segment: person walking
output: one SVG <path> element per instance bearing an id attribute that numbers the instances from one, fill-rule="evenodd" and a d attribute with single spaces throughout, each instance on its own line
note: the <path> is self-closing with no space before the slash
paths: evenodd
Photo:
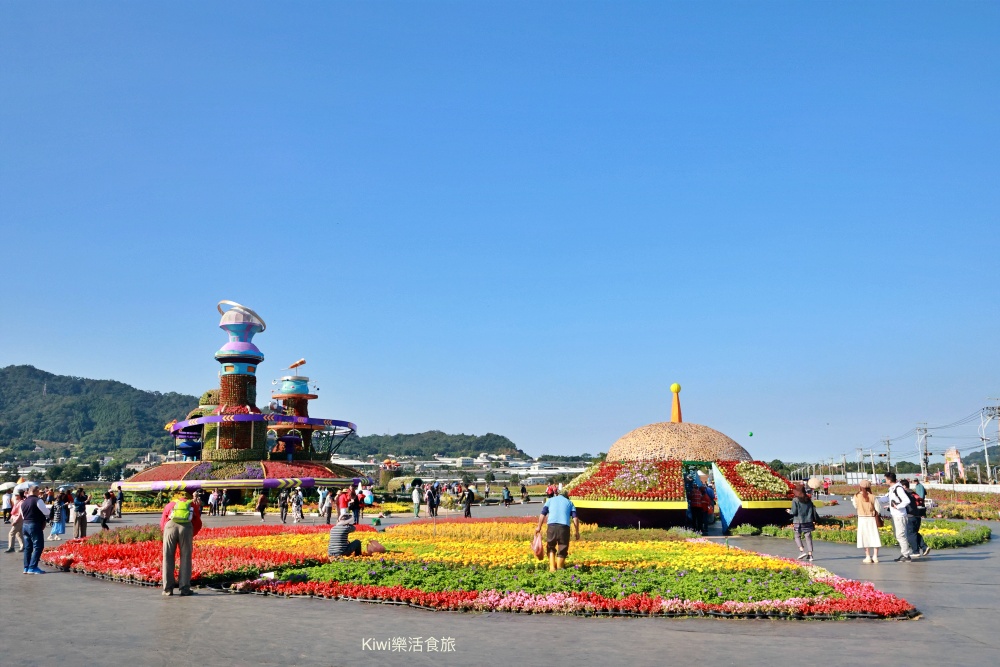
<path id="1" fill-rule="evenodd" d="M 437 515 L 435 503 L 435 487 L 428 485 L 424 492 L 424 501 L 426 505 L 429 516 L 436 517 Z"/>
<path id="2" fill-rule="evenodd" d="M 293 490 L 291 498 L 292 499 L 293 519 L 293 523 L 304 522 L 303 504 L 304 500 L 301 490 Z"/>
<path id="3" fill-rule="evenodd" d="M 218 509 L 218 490 L 213 490 L 209 497 L 208 503 L 210 511 L 209 512 L 210 516 L 216 516 Z"/>
<path id="4" fill-rule="evenodd" d="M 353 517 L 354 523 L 356 526 L 360 521 L 362 506 L 362 500 L 357 491 L 354 487 L 350 487 L 349 496 L 348 508 Z"/>
<path id="5" fill-rule="evenodd" d="M 287 523 L 287 518 L 289 506 L 289 494 L 288 490 L 284 489 L 279 493 L 278 500 L 281 523 Z"/>
<path id="6" fill-rule="evenodd" d="M 349 504 L 350 500 L 349 493 L 346 487 L 341 489 L 336 496 L 336 501 L 338 512 L 338 520 L 342 517 L 349 514 Z"/>
<path id="7" fill-rule="evenodd" d="M 117 490 L 116 499 L 116 517 L 121 519 L 122 515 L 123 507 L 125 501 L 125 497 L 121 486 L 119 485 Z"/>
<path id="8" fill-rule="evenodd" d="M 909 541 L 908 530 L 907 507 L 911 505 L 910 499 L 904 488 L 898 483 L 895 473 L 887 472 L 884 477 L 890 485 L 887 493 L 879 498 L 883 506 L 888 505 L 894 526 L 894 533 L 900 548 L 900 556 L 893 560 L 897 562 L 912 562 L 912 549 Z"/>
<path id="9" fill-rule="evenodd" d="M 463 516 L 466 518 L 471 518 L 471 506 L 475 499 L 475 492 L 471 486 L 465 490 L 463 497 Z"/>
<path id="10" fill-rule="evenodd" d="M 420 518 L 419 517 L 420 508 L 422 500 L 422 491 L 420 486 L 415 486 L 412 491 L 411 497 L 413 504 L 414 517 Z"/>
<path id="11" fill-rule="evenodd" d="M 8 490 L 3 493 L 2 500 L 3 524 L 9 524 L 11 520 L 11 516 L 13 508 L 13 495 L 12 491 Z"/>
<path id="12" fill-rule="evenodd" d="M 111 530 L 106 522 L 114 516 L 116 503 L 114 495 L 110 491 L 105 493 L 104 500 L 98 512 L 101 519 L 101 527 L 103 531 Z"/>
<path id="13" fill-rule="evenodd" d="M 859 482 L 859 490 L 852 498 L 852 502 L 857 511 L 858 520 L 857 527 L 857 548 L 865 550 L 864 563 L 878 563 L 878 550 L 882 545 L 878 527 L 882 510 L 880 502 L 871 492 L 871 482 L 866 479 Z"/>
<path id="14" fill-rule="evenodd" d="M 549 571 L 554 572 L 565 567 L 565 562 L 568 555 L 570 536 L 570 523 L 575 528 L 575 540 L 580 540 L 579 519 L 574 505 L 566 496 L 547 493 L 548 497 L 541 511 L 535 533 L 540 534 L 542 525 L 547 519 L 548 523 L 546 538 L 546 549 L 549 559 Z"/>
<path id="15" fill-rule="evenodd" d="M 911 504 L 908 509 L 907 520 L 907 533 L 911 548 L 915 555 L 926 556 L 930 554 L 930 549 L 920 532 L 923 517 L 926 513 L 924 502 L 914 491 L 910 490 L 910 483 L 906 478 L 899 482 L 909 497 Z"/>
<path id="16" fill-rule="evenodd" d="M 502 500 L 505 507 L 509 507 L 512 501 L 512 496 L 508 487 L 505 483 L 502 488 Z"/>
<path id="17" fill-rule="evenodd" d="M 45 574 L 46 572 L 37 567 L 44 547 L 44 529 L 49 513 L 49 508 L 38 495 L 39 487 L 31 487 L 26 496 L 20 503 L 20 512 L 23 520 L 22 531 L 24 548 L 23 567 L 23 574 Z"/>
<path id="18" fill-rule="evenodd" d="M 17 491 L 14 495 L 10 519 L 11 521 L 11 527 L 8 534 L 8 547 L 5 552 L 10 553 L 15 552 L 15 543 L 20 541 L 20 552 L 25 552 L 25 542 L 23 534 L 23 518 L 21 514 L 21 505 L 25 495 L 24 491 Z"/>
<path id="19" fill-rule="evenodd" d="M 73 500 L 74 512 L 74 539 L 79 538 L 87 537 L 87 505 L 90 500 L 83 487 L 79 487 L 77 490 Z"/>
<path id="20" fill-rule="evenodd" d="M 320 507 L 320 512 L 325 518 L 325 523 L 330 526 L 331 522 L 333 505 L 333 499 L 331 493 L 328 492 L 324 494 Z"/>
<path id="21" fill-rule="evenodd" d="M 177 499 L 167 504 L 161 515 L 160 527 L 163 534 L 162 567 L 161 573 L 162 583 L 162 596 L 172 596 L 175 587 L 179 587 L 181 596 L 192 596 L 191 582 L 193 547 L 193 538 L 200 530 L 202 526 L 200 506 L 192 500 L 193 495 L 191 491 L 184 491 Z M 175 565 L 178 550 L 180 554 L 179 571 L 175 579 Z"/>
<path id="22" fill-rule="evenodd" d="M 812 535 L 815 525 L 815 521 L 818 516 L 814 505 L 801 484 L 794 487 L 793 494 L 792 507 L 788 511 L 792 516 L 794 536 L 795 543 L 800 552 L 799 560 L 813 561 L 813 546 Z"/>
<path id="23" fill-rule="evenodd" d="M 691 529 L 698 533 L 704 534 L 704 511 L 705 499 L 695 475 L 688 481 L 687 488 L 688 502 L 691 519 Z"/>
<path id="24" fill-rule="evenodd" d="M 261 522 L 264 523 L 265 521 L 265 515 L 268 504 L 268 498 L 266 490 L 262 490 L 257 500 L 256 505 L 256 511 L 260 513 Z M 287 514 L 287 508 L 286 511 Z"/>
<path id="25" fill-rule="evenodd" d="M 64 490 L 58 494 L 54 508 L 53 517 L 50 532 L 47 539 L 57 541 L 62 540 L 62 535 L 66 534 L 66 523 L 68 519 L 68 512 L 69 496 Z"/>
<path id="26" fill-rule="evenodd" d="M 228 496 L 228 490 L 220 490 L 219 497 L 219 511 L 221 512 L 221 516 L 227 516 Z"/>

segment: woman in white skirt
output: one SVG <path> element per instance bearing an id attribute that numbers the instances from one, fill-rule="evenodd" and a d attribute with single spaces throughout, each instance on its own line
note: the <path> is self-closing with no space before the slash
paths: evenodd
<path id="1" fill-rule="evenodd" d="M 882 508 L 878 500 L 871 492 L 871 482 L 867 480 L 862 480 L 859 485 L 859 492 L 853 496 L 852 501 L 857 511 L 858 516 L 857 529 L 857 549 L 865 548 L 865 554 L 864 563 L 878 563 L 878 550 L 882 545 L 876 521 L 876 516 L 881 514 Z M 870 553 L 871 548 L 874 552 L 873 557 Z"/>

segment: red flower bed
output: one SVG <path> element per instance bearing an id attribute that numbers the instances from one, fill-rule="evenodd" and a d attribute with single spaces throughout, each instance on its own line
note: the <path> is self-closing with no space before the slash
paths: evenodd
<path id="1" fill-rule="evenodd" d="M 262 464 L 264 468 L 266 477 L 271 478 L 326 478 L 337 477 L 340 475 L 334 475 L 329 468 L 322 465 L 310 462 L 294 462 L 290 463 L 277 461 L 263 461 Z"/>
<path id="2" fill-rule="evenodd" d="M 685 497 L 682 462 L 677 460 L 664 460 L 660 461 L 647 461 L 601 462 L 587 478 L 576 484 L 570 484 L 569 497 L 588 500 L 651 501 L 683 501 Z"/>
<path id="3" fill-rule="evenodd" d="M 181 462 L 179 463 L 165 463 L 139 473 L 129 478 L 127 482 L 179 481 L 195 466 L 200 462 Z"/>
<path id="4" fill-rule="evenodd" d="M 843 598 L 804 598 L 750 602 L 732 602 L 714 603 L 665 598 L 643 593 L 614 598 L 587 591 L 536 595 L 521 592 L 505 593 L 494 591 L 460 591 L 428 592 L 400 586 L 365 585 L 333 581 L 290 581 L 256 580 L 242 582 L 233 586 L 235 592 L 263 592 L 276 595 L 304 596 L 402 602 L 417 606 L 439 610 L 490 611 L 504 610 L 534 613 L 618 613 L 656 615 L 694 615 L 715 614 L 729 616 L 755 616 L 765 614 L 817 616 L 872 615 L 883 617 L 900 617 L 914 614 L 914 607 L 903 599 L 879 591 L 870 583 L 831 577 L 828 582 Z"/>
<path id="5" fill-rule="evenodd" d="M 307 526 L 266 525 L 262 526 L 239 526 L 203 529 L 195 539 L 192 562 L 192 581 L 197 584 L 243 579 L 285 566 L 304 566 L 320 564 L 328 560 L 324 557 L 318 558 L 270 549 L 257 548 L 252 546 L 239 547 L 198 544 L 205 540 L 229 538 L 249 538 L 282 534 L 307 534 L 328 532 L 331 528 L 325 525 Z M 142 582 L 157 583 L 161 581 L 162 543 L 158 539 L 127 543 L 106 542 L 99 544 L 89 544 L 85 538 L 71 541 L 43 553 L 43 561 L 60 568 Z M 358 532 L 375 532 L 373 526 L 357 525 Z"/>

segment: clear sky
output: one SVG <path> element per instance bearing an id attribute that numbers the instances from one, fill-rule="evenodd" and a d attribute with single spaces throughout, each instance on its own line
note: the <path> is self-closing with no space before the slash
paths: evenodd
<path id="1" fill-rule="evenodd" d="M 1000 4 L 994 2 L 724 3 L 532 2 L 60 3 L 4 2 L 0 9 L 0 192 L 5 297 L 0 332 L 0 366 L 27 363 L 54 373 L 121 380 L 144 389 L 198 393 L 217 385 L 218 300 L 234 299 L 259 311 L 270 327 L 255 340 L 268 358 L 258 371 L 263 387 L 300 356 L 321 389 L 313 414 L 356 421 L 362 434 L 424 431 L 502 433 L 532 454 L 601 452 L 632 428 L 669 418 L 669 383 L 681 382 L 685 420 L 717 427 L 763 459 L 807 460 L 853 452 L 925 421 L 935 425 L 965 417 L 999 395 Z"/>

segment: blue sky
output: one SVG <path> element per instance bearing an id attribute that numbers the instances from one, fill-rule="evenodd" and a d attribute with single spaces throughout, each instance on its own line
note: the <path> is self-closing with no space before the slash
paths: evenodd
<path id="1" fill-rule="evenodd" d="M 1000 396 L 997 234 L 1000 205 L 1000 7 L 995 3 L 210 3 L 52 3 L 4 3 L 0 10 L 0 214 L 6 251 L 0 274 L 8 288 L 0 336 L 0 365 L 29 363 L 55 373 L 121 380 L 145 389 L 198 393 L 216 384 L 217 300 L 234 299 L 260 311 L 270 328 L 256 339 L 267 358 L 258 375 L 264 384 L 301 356 L 321 389 L 313 414 L 356 421 L 362 434 L 427 431 L 505 434 L 532 454 L 601 452 L 631 428 L 669 418 L 669 384 L 680 381 L 685 418 L 727 432 L 759 458 L 801 460 L 841 455 L 914 426 L 955 421 Z"/>

